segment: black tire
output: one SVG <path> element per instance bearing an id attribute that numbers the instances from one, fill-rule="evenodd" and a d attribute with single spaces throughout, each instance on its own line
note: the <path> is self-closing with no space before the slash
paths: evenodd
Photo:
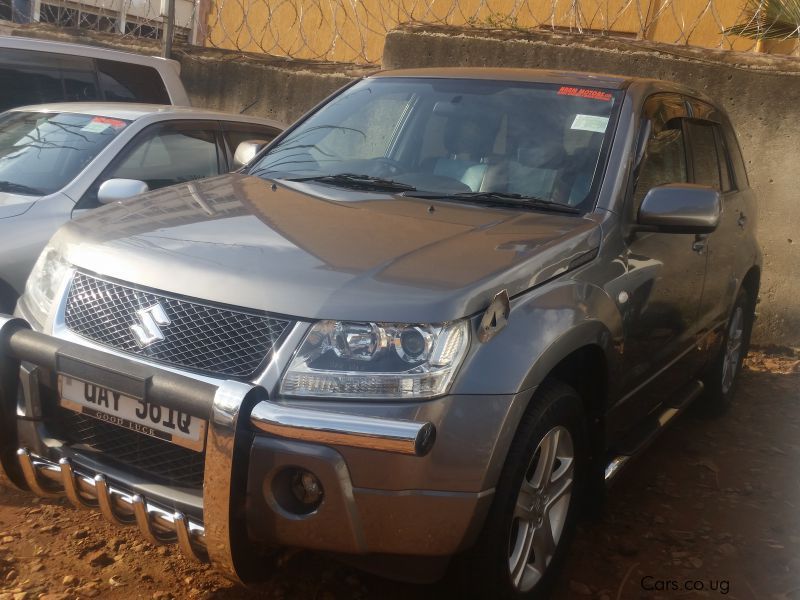
<path id="1" fill-rule="evenodd" d="M 459 574 L 465 597 L 501 599 L 530 600 L 546 597 L 561 566 L 573 534 L 587 479 L 587 435 L 582 402 L 574 388 L 554 380 L 548 380 L 539 387 L 521 421 L 511 446 L 497 485 L 494 499 L 481 534 L 475 547 L 460 564 Z M 515 512 L 524 478 L 536 480 L 539 473 L 539 464 L 544 462 L 538 448 L 545 439 L 551 440 L 554 434 L 557 440 L 570 439 L 573 451 L 571 492 L 568 498 L 564 496 L 546 514 L 550 515 L 558 507 L 560 536 L 553 527 L 554 550 L 541 575 L 529 573 L 527 565 L 536 564 L 535 552 L 522 568 L 528 583 L 538 577 L 532 588 L 520 590 L 512 581 L 512 563 L 518 541 L 528 539 L 520 537 L 520 527 L 525 527 L 527 522 L 515 518 Z M 566 469 L 567 462 L 557 459 L 551 475 L 554 487 L 559 482 L 558 473 L 570 474 Z M 532 531 L 540 531 L 545 518 L 549 524 L 553 517 L 540 517 L 538 527 L 529 522 Z M 541 507 L 537 500 L 531 494 L 532 506 Z"/>
<path id="2" fill-rule="evenodd" d="M 707 416 L 715 416 L 723 414 L 729 410 L 734 395 L 744 359 L 748 351 L 753 322 L 754 306 L 746 290 L 741 289 L 738 294 L 724 331 L 722 342 L 718 351 L 703 379 L 705 390 L 700 403 L 700 407 Z M 738 356 L 735 361 L 731 361 L 730 353 L 732 349 L 732 335 L 737 327 L 737 319 L 741 319 Z M 732 375 L 729 369 L 733 366 Z"/>

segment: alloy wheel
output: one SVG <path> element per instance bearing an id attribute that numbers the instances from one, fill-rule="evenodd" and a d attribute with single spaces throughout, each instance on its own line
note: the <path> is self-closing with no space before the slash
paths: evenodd
<path id="1" fill-rule="evenodd" d="M 508 564 L 511 581 L 515 589 L 521 592 L 528 592 L 540 581 L 553 557 L 564 529 L 573 489 L 575 453 L 572 437 L 566 427 L 558 426 L 548 431 L 539 443 L 523 478 L 515 506 L 510 535 Z"/>

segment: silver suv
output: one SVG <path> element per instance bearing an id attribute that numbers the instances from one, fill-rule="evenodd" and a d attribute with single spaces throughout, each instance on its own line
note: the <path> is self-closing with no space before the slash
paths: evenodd
<path id="1" fill-rule="evenodd" d="M 72 43 L 42 40 L 15 36 L 0 36 L 0 89 L 4 90 L 0 98 L 0 111 L 26 105 L 70 101 L 108 101 L 150 103 L 189 106 L 190 102 L 180 78 L 180 63 L 173 60 Z"/>
<path id="2" fill-rule="evenodd" d="M 284 133 L 239 173 L 171 187 L 100 209 L 61 228 L 37 263 L 15 316 L 0 318 L 0 457 L 8 480 L 39 495 L 65 494 L 75 506 L 94 506 L 114 523 L 135 524 L 149 541 L 172 544 L 244 582 L 260 575 L 271 548 L 290 546 L 334 552 L 373 570 L 415 580 L 436 578 L 450 563 L 470 594 L 497 599 L 542 597 L 562 562 L 581 507 L 599 502 L 605 485 L 695 398 L 710 411 L 721 411 L 730 403 L 751 330 L 762 259 L 755 236 L 756 203 L 728 117 L 709 97 L 667 82 L 611 76 L 524 70 L 437 70 L 382 73 L 347 87 Z"/>
<path id="3" fill-rule="evenodd" d="M 264 146 L 283 130 L 283 125 L 272 120 L 185 107 L 120 103 L 63 103 L 18 108 L 0 115 L 0 311 L 11 312 L 34 263 L 51 236 L 63 223 L 103 204 L 177 183 L 221 174 L 242 166 L 235 158 L 239 144 L 257 142 Z"/>

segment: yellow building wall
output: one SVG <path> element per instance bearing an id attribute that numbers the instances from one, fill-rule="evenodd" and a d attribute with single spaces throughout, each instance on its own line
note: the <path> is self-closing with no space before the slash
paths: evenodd
<path id="1" fill-rule="evenodd" d="M 552 28 L 563 30 L 611 33 L 661 42 L 747 51 L 755 48 L 754 40 L 737 36 L 726 36 L 721 31 L 743 20 L 743 0 L 211 0 L 206 41 L 210 46 L 310 59 L 379 63 L 386 32 L 403 23 L 416 22 L 462 26 L 515 28 Z M 796 45 L 792 42 L 787 45 L 766 45 L 780 51 L 791 51 Z"/>

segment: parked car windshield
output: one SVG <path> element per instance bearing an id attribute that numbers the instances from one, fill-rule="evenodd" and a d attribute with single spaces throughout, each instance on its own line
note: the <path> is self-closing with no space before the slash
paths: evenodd
<path id="1" fill-rule="evenodd" d="M 45 195 L 58 191 L 68 183 L 113 139 L 128 125 L 129 121 L 93 115 L 65 113 L 19 112 L 8 112 L 0 115 L 0 191 L 30 195 Z"/>
<path id="2" fill-rule="evenodd" d="M 407 195 L 425 192 L 464 198 L 485 197 L 493 194 L 545 200 L 586 210 L 591 209 L 610 140 L 620 91 L 527 82 L 446 78 L 389 77 L 366 79 L 345 91 L 297 126 L 248 169 L 251 174 L 274 179 L 317 179 L 332 185 L 391 192 L 414 188 Z"/>

